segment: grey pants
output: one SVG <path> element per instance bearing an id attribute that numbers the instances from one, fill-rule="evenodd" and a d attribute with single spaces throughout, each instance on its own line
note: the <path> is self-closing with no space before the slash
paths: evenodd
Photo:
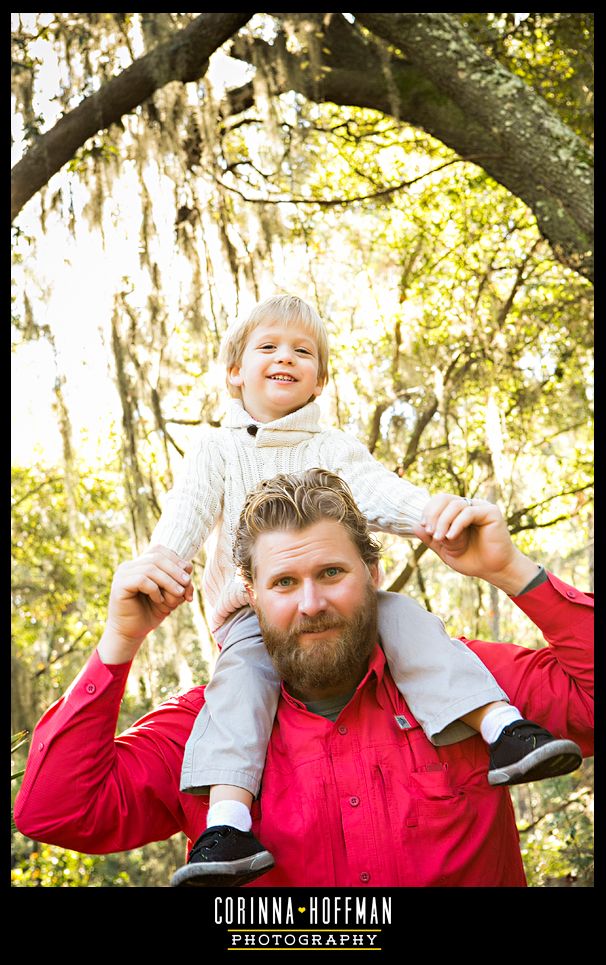
<path id="1" fill-rule="evenodd" d="M 263 643 L 256 615 L 250 607 L 238 611 L 215 632 L 215 639 L 222 648 L 211 680 L 206 689 L 206 701 L 195 722 L 185 749 L 180 790 L 196 794 L 208 794 L 211 785 L 228 784 L 244 788 L 255 796 L 259 791 L 266 753 L 280 692 L 280 681 Z M 461 642 L 449 637 L 441 620 L 406 596 L 380 591 L 378 595 L 378 629 L 381 642 L 394 681 L 423 730 L 434 745 L 448 745 L 472 736 L 477 732 L 457 718 L 487 703 L 509 699 L 480 659 Z"/>

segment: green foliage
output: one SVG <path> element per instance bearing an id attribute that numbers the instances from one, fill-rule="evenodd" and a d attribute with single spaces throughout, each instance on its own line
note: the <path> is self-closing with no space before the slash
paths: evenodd
<path id="1" fill-rule="evenodd" d="M 461 17 L 476 41 L 492 56 L 514 73 L 521 77 L 551 105 L 570 128 L 589 142 L 593 142 L 593 67 L 592 54 L 594 34 L 594 14 L 585 12 L 552 13 L 543 12 L 524 14 L 466 14 Z"/>
<path id="2" fill-rule="evenodd" d="M 113 570 L 130 552 L 128 534 L 125 524 L 124 494 L 115 471 L 86 468 L 75 485 L 66 486 L 65 471 L 34 465 L 27 468 L 13 467 L 12 549 L 13 553 L 12 616 L 13 655 L 29 678 L 34 693 L 21 702 L 19 692 L 15 696 L 27 718 L 16 721 L 19 726 L 33 727 L 38 711 L 47 701 L 55 699 L 101 634 Z"/>
<path id="3" fill-rule="evenodd" d="M 589 887 L 593 885 L 594 854 L 593 823 L 593 760 L 585 760 L 580 771 L 556 779 L 518 787 L 514 791 L 523 858 L 529 885 L 533 887 L 572 886 Z"/>
<path id="4" fill-rule="evenodd" d="M 28 741 L 29 731 L 23 730 L 11 736 L 11 756 Z M 11 773 L 11 783 L 22 777 L 24 773 L 24 769 L 22 769 Z M 11 834 L 14 834 L 17 830 L 13 817 L 12 808 L 11 809 Z"/>
<path id="5" fill-rule="evenodd" d="M 31 729 L 42 711 L 62 693 L 95 645 L 102 628 L 112 572 L 145 542 L 198 422 L 219 423 L 225 406 L 223 374 L 217 359 L 221 336 L 230 317 L 276 289 L 298 292 L 326 318 L 331 338 L 331 379 L 322 398 L 326 420 L 358 435 L 388 468 L 429 489 L 500 499 L 519 548 L 583 589 L 592 586 L 592 304 L 589 284 L 554 260 L 527 208 L 473 164 L 462 160 L 428 135 L 373 111 L 312 103 L 292 93 L 271 101 L 267 118 L 251 108 L 234 127 L 217 128 L 217 108 L 205 83 L 161 90 L 120 129 L 86 144 L 53 193 L 16 232 L 13 294 L 17 354 L 35 343 L 69 343 L 81 329 L 87 332 L 86 361 L 100 358 L 115 389 L 116 411 L 107 414 L 105 440 L 93 457 L 85 431 L 66 432 L 66 415 L 88 400 L 88 387 L 74 365 L 65 375 L 68 402 L 62 415 L 63 458 L 47 461 L 35 457 L 13 468 L 13 730 Z M 14 34 L 15 94 L 26 137 L 52 123 L 53 109 L 67 109 L 137 53 L 138 32 L 151 47 L 194 14 L 39 14 Z M 460 15 L 478 43 L 547 98 L 573 130 L 591 139 L 591 83 L 588 50 L 593 26 L 590 14 L 483 14 Z M 514 790 L 527 875 L 532 886 L 547 886 L 570 875 L 586 887 L 591 880 L 592 768 L 587 762 L 577 775 Z M 13 886 L 164 886 L 184 855 L 181 837 L 120 856 L 84 857 L 14 836 Z M 485 585 L 460 579 L 426 554 L 403 588 L 443 616 L 451 633 L 542 647 L 542 640 L 508 598 L 495 605 Z M 183 608 L 148 642 L 135 664 L 121 711 L 120 730 L 191 678 L 198 683 L 207 676 L 204 615 L 195 619 Z M 70 323 L 58 295 L 57 262 L 47 268 L 37 252 L 48 239 L 74 265 L 85 240 L 92 269 L 80 288 L 75 268 L 66 284 L 78 317 Z M 404 540 L 383 536 L 387 587 L 408 570 L 413 548 Z M 63 71 L 61 84 L 39 109 L 41 63 L 54 49 Z M 100 280 L 111 289 L 110 310 L 96 313 L 106 294 Z M 69 352 L 56 353 L 59 380 Z M 31 427 L 20 413 L 17 426 Z"/>

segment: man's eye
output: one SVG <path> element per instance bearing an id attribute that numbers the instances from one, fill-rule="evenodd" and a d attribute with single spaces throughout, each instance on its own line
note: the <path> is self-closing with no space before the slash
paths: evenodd
<path id="1" fill-rule="evenodd" d="M 289 577 L 283 577 L 276 581 L 275 585 L 281 587 L 287 587 L 292 585 L 293 579 Z"/>
<path id="2" fill-rule="evenodd" d="M 325 570 L 325 575 L 329 577 L 333 577 L 343 572 L 340 567 L 330 567 Z"/>

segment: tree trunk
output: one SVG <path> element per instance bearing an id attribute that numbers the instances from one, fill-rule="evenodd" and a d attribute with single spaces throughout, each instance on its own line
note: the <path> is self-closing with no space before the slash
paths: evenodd
<path id="1" fill-rule="evenodd" d="M 448 13 L 356 13 L 359 21 L 376 35 L 398 47 L 417 68 L 469 118 L 474 118 L 493 138 L 492 154 L 481 161 L 482 167 L 533 210 L 541 231 L 563 263 L 589 277 L 593 278 L 593 159 L 589 150 L 579 137 L 565 125 L 547 103 L 522 80 L 485 54 L 472 40 L 456 16 Z M 435 134 L 460 153 L 456 131 L 453 140 L 447 140 L 436 129 Z"/>
<path id="2" fill-rule="evenodd" d="M 453 14 L 359 14 L 355 14 L 360 24 L 407 56 L 394 52 L 387 68 L 379 46 L 365 39 L 343 17 L 333 16 L 327 27 L 317 15 L 324 60 L 321 72 L 313 71 L 307 50 L 299 54 L 289 53 L 280 34 L 273 44 L 239 38 L 232 47 L 234 55 L 254 65 L 261 60 L 272 79 L 275 93 L 294 89 L 309 99 L 378 110 L 430 133 L 465 159 L 473 161 L 531 208 L 541 231 L 559 261 L 593 281 L 593 158 L 587 146 L 566 126 L 537 92 L 481 51 Z M 227 113 L 239 112 L 253 105 L 254 95 L 252 83 L 229 93 Z"/>

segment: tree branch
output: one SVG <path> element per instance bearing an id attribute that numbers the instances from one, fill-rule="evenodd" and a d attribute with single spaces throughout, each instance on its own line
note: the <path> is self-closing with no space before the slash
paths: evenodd
<path id="1" fill-rule="evenodd" d="M 88 629 L 84 629 L 74 641 L 68 647 L 51 659 L 48 662 L 45 666 L 35 672 L 34 677 L 36 678 L 47 672 L 51 666 L 62 659 L 67 655 L 75 650 L 79 642 L 85 635 L 88 631 Z"/>
<path id="2" fill-rule="evenodd" d="M 245 202 L 264 204 L 314 204 L 327 207 L 351 204 L 355 202 L 368 200 L 388 195 L 407 188 L 419 181 L 453 164 L 476 159 L 468 158 L 454 158 L 412 179 L 368 194 L 355 196 L 348 198 L 326 199 L 319 199 L 311 197 L 295 197 L 275 199 L 271 198 L 252 198 L 245 195 L 235 187 L 226 184 L 214 175 L 214 179 L 222 188 L 239 195 Z"/>
<path id="3" fill-rule="evenodd" d="M 583 491 L 594 486 L 593 481 L 582 486 L 567 490 L 560 493 L 554 494 L 542 500 L 516 511 L 507 518 L 508 526 L 514 526 L 526 515 L 533 510 L 554 500 L 568 495 L 572 495 Z M 521 527 L 525 529 L 533 527 Z M 568 517 L 559 517 L 563 519 Z"/>
<path id="4" fill-rule="evenodd" d="M 59 481 L 60 477 L 52 477 L 42 481 L 41 483 L 32 490 L 31 490 L 17 500 L 12 504 L 12 509 L 18 506 L 27 499 L 34 495 L 46 486 L 58 481 Z"/>
<path id="5" fill-rule="evenodd" d="M 590 790 L 583 790 L 576 796 L 571 798 L 560 805 L 544 813 L 527 826 L 518 830 L 521 835 L 527 833 L 535 827 L 551 814 L 559 813 L 565 810 L 573 804 L 583 801 L 583 798 L 590 794 Z"/>
<path id="6" fill-rule="evenodd" d="M 388 592 L 399 592 L 407 583 L 413 574 L 417 569 L 417 565 L 420 559 L 429 548 L 426 544 L 420 542 L 413 552 L 413 562 L 408 564 L 392 582 L 388 588 Z"/>
<path id="7" fill-rule="evenodd" d="M 503 160 L 495 165 L 490 163 L 483 165 L 485 170 L 532 208 L 543 236 L 549 240 L 557 257 L 574 270 L 593 279 L 593 159 L 589 148 L 560 118 L 544 99 L 520 78 L 491 58 L 472 40 L 463 24 L 452 13 L 355 13 L 356 19 L 375 35 L 397 47 L 465 116 L 492 132 L 503 153 Z"/>
<path id="8" fill-rule="evenodd" d="M 69 160 L 88 138 L 118 122 L 123 115 L 131 112 L 155 92 L 171 81 L 190 82 L 196 80 L 205 73 L 210 55 L 243 26 L 253 15 L 248 13 L 203 13 L 184 29 L 177 31 L 173 37 L 140 58 L 61 118 L 50 131 L 42 135 L 13 168 L 12 177 L 11 222 L 27 202 Z"/>

